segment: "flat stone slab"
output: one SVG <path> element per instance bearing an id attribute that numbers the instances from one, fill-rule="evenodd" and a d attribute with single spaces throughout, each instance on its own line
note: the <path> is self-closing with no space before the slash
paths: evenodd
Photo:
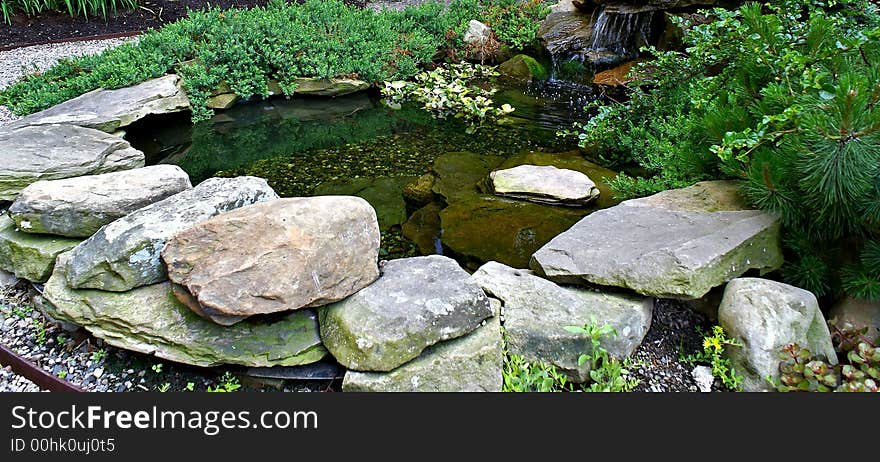
<path id="1" fill-rule="evenodd" d="M 304 95 L 327 96 L 336 97 L 366 90 L 370 87 L 369 83 L 357 79 L 335 78 L 328 79 L 306 78 L 297 78 L 295 81 L 294 93 Z"/>
<path id="2" fill-rule="evenodd" d="M 52 273 L 58 255 L 71 249 L 81 242 L 81 240 L 55 236 L 26 234 L 17 230 L 14 222 L 8 217 L 0 214 L 0 270 L 8 271 L 19 278 L 41 283 L 46 281 Z"/>
<path id="3" fill-rule="evenodd" d="M 727 352 L 737 373 L 743 377 L 742 390 L 747 391 L 773 391 L 773 386 L 765 379 L 769 376 L 778 380 L 780 376 L 779 367 L 783 346 L 793 342 L 815 354 L 824 354 L 831 364 L 836 364 L 837 360 L 829 330 L 816 298 L 811 292 L 789 285 L 765 279 L 755 278 L 737 278 L 727 284 L 719 310 L 719 323 L 731 337 L 744 343 L 742 347 L 729 347 Z"/>
<path id="4" fill-rule="evenodd" d="M 500 392 L 502 388 L 502 369 L 503 365 L 501 328 L 499 318 L 493 317 L 486 321 L 484 325 L 464 336 L 451 340 L 438 343 L 428 348 L 417 358 L 389 372 L 368 372 L 348 371 L 345 375 L 342 386 L 344 392 Z"/>
<path id="5" fill-rule="evenodd" d="M 167 75 L 132 86 L 113 90 L 97 89 L 42 111 L 30 115 L 13 123 L 14 126 L 30 126 L 62 123 L 97 129 L 109 133 L 113 132 L 149 115 L 173 113 L 189 110 L 190 106 L 188 98 L 180 87 L 180 78 L 175 75 Z"/>
<path id="6" fill-rule="evenodd" d="M 439 342 L 462 336 L 476 329 L 482 321 L 493 315 L 488 299 L 479 287 L 469 279 L 469 275 L 451 258 L 434 255 L 385 261 L 381 276 L 376 282 L 348 298 L 319 310 L 322 339 L 326 347 L 340 363 L 350 369 L 365 371 L 389 371 L 419 356 L 424 349 Z"/>
<path id="7" fill-rule="evenodd" d="M 177 234 L 168 241 L 161 255 L 178 298 L 196 312 L 220 324 L 229 325 L 250 316 L 324 305 L 343 299 L 372 283 L 380 276 L 377 264 L 380 236 L 375 211 L 363 198 L 350 196 L 320 196 L 278 199 L 246 206 L 211 218 Z"/>
<path id="8" fill-rule="evenodd" d="M 558 282 L 573 283 L 581 282 L 629 289 L 641 294 L 661 298 L 697 299 L 713 289 L 753 268 L 766 272 L 779 268 L 783 261 L 780 243 L 779 224 L 774 217 L 759 211 L 692 212 L 667 210 L 651 207 L 617 206 L 592 213 L 542 247 L 533 255 L 530 265 L 538 273 Z"/>
<path id="9" fill-rule="evenodd" d="M 263 179 L 254 177 L 237 177 L 233 178 L 211 178 L 192 188 L 152 204 L 104 226 L 94 235 L 72 250 L 66 268 L 67 282 L 75 289 L 89 288 L 121 292 L 167 280 L 166 270 L 160 259 L 160 253 L 168 239 L 177 233 L 219 214 L 250 204 L 279 198 Z"/>
<path id="10" fill-rule="evenodd" d="M 22 232 L 50 234 L 72 237 L 90 237 L 104 225 L 155 202 L 192 187 L 188 175 L 179 167 L 172 165 L 157 165 L 144 168 L 57 180 L 39 181 L 28 186 L 21 192 L 9 209 L 9 214 Z"/>
<path id="11" fill-rule="evenodd" d="M 488 262 L 475 272 L 471 278 L 491 297 L 500 300 L 509 353 L 523 356 L 527 361 L 540 361 L 554 365 L 576 382 L 589 381 L 589 364 L 578 365 L 578 356 L 591 353 L 591 343 L 585 336 L 568 332 L 566 326 L 582 326 L 593 323 L 598 327 L 609 325 L 616 330 L 617 336 L 604 336 L 600 343 L 612 356 L 622 359 L 630 355 L 641 343 L 650 327 L 654 301 L 650 298 L 625 294 L 604 293 L 577 287 L 564 287 L 537 276 L 529 270 L 515 269 L 496 262 Z"/>
<path id="12" fill-rule="evenodd" d="M 199 317 L 174 297 L 169 282 L 140 287 L 131 291 L 118 293 L 95 290 L 73 290 L 67 284 L 64 272 L 65 260 L 70 254 L 60 256 L 58 269 L 45 285 L 43 295 L 49 303 L 45 305 L 49 316 L 85 327 L 88 331 L 113 346 L 155 356 L 171 361 L 204 367 L 225 364 L 236 364 L 254 367 L 293 366 L 317 362 L 326 355 L 326 350 L 321 346 L 316 316 L 312 311 L 306 310 L 294 312 L 278 318 L 242 321 L 234 326 L 224 327 Z"/>
<path id="13" fill-rule="evenodd" d="M 739 191 L 739 187 L 736 182 L 727 180 L 718 180 L 700 182 L 688 187 L 663 191 L 650 196 L 624 201 L 619 205 L 630 206 L 649 207 L 675 211 L 709 212 L 726 211 L 739 211 L 752 209 L 746 203 Z"/>
<path id="14" fill-rule="evenodd" d="M 553 166 L 522 165 L 508 169 L 497 170 L 490 173 L 493 191 L 497 195 L 553 205 L 569 205 L 580 206 L 588 204 L 597 198 L 600 193 L 595 183 L 586 174 L 573 170 L 557 168 Z"/>
<path id="15" fill-rule="evenodd" d="M 127 141 L 100 131 L 71 125 L 44 125 L 46 126 L 12 128 L 8 126 L 0 129 L 0 201 L 10 201 L 15 199 L 19 192 L 32 183 L 41 180 L 51 180 L 97 174 L 143 167 L 145 161 L 143 153 L 131 147 Z"/>

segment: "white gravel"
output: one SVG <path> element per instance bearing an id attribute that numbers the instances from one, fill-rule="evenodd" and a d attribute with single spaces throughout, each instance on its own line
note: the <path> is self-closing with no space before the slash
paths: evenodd
<path id="1" fill-rule="evenodd" d="M 52 66 L 60 59 L 68 57 L 96 54 L 108 48 L 136 39 L 132 37 L 101 40 L 58 43 L 26 47 L 0 52 L 0 91 L 24 76 L 32 73 L 44 71 Z M 19 117 L 14 115 L 4 106 L 0 106 L 0 126 Z"/>

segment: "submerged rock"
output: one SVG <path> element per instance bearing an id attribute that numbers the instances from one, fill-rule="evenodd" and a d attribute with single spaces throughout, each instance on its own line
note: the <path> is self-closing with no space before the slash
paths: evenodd
<path id="1" fill-rule="evenodd" d="M 436 344 L 424 350 L 419 357 L 388 372 L 367 372 L 347 371 L 342 386 L 345 392 L 500 392 L 502 388 L 502 341 L 500 320 L 496 317 L 488 320 L 485 324 L 474 331 L 461 337 Z"/>
<path id="2" fill-rule="evenodd" d="M 113 90 L 97 89 L 42 111 L 30 115 L 13 123 L 16 126 L 30 126 L 62 123 L 97 129 L 109 133 L 113 132 L 149 115 L 174 113 L 189 110 L 190 106 L 188 98 L 180 86 L 180 78 L 176 75 L 167 75 L 132 86 Z"/>
<path id="3" fill-rule="evenodd" d="M 435 178 L 431 173 L 422 175 L 413 181 L 404 186 L 403 191 L 404 198 L 414 204 L 424 206 L 434 201 L 435 197 L 433 189 Z"/>
<path id="4" fill-rule="evenodd" d="M 789 285 L 769 280 L 756 278 L 739 278 L 728 282 L 719 310 L 719 323 L 731 337 L 742 342 L 743 347 L 730 347 L 727 352 L 737 373 L 743 376 L 742 390 L 747 391 L 769 391 L 774 389 L 766 378 L 780 379 L 779 367 L 781 350 L 786 344 L 795 343 L 815 354 L 825 355 L 831 364 L 836 364 L 837 360 L 828 327 L 820 309 L 816 298 L 811 292 Z"/>
<path id="5" fill-rule="evenodd" d="M 366 90 L 370 87 L 369 83 L 361 80 L 342 78 L 323 79 L 311 78 L 296 78 L 294 84 L 294 93 L 304 95 L 327 96 L 340 96 Z"/>
<path id="6" fill-rule="evenodd" d="M 712 289 L 752 269 L 767 271 L 779 268 L 782 263 L 779 224 L 774 217 L 759 211 L 727 211 L 710 213 L 666 210 L 652 207 L 620 206 L 592 213 L 546 244 L 532 256 L 531 268 L 556 282 L 582 282 L 630 289 L 642 294 L 662 298 L 694 299 L 702 297 Z"/>
<path id="7" fill-rule="evenodd" d="M 401 229 L 403 236 L 415 243 L 422 255 L 438 254 L 442 253 L 441 236 L 441 226 L 440 213 L 443 207 L 440 203 L 432 202 L 413 213 Z"/>
<path id="8" fill-rule="evenodd" d="M 580 150 L 550 153 L 538 151 L 526 152 L 510 157 L 497 167 L 501 169 L 507 169 L 522 165 L 553 166 L 557 168 L 577 171 L 589 177 L 595 184 L 599 191 L 599 197 L 592 204 L 598 208 L 606 208 L 618 204 L 620 200 L 614 199 L 616 192 L 607 185 L 606 180 L 617 176 L 617 172 L 603 167 L 585 159 Z"/>
<path id="9" fill-rule="evenodd" d="M 471 277 L 488 295 L 501 301 L 503 318 L 509 353 L 524 356 L 527 361 L 542 361 L 553 365 L 566 373 L 575 382 L 589 381 L 589 364 L 578 365 L 578 356 L 591 353 L 591 343 L 585 336 L 567 331 L 566 326 L 582 326 L 593 323 L 598 327 L 609 324 L 618 334 L 602 337 L 601 344 L 612 356 L 622 359 L 628 356 L 639 346 L 650 327 L 653 308 L 653 299 L 632 295 L 604 293 L 576 287 L 563 287 L 535 275 L 531 271 L 511 268 L 496 262 L 488 262 Z"/>
<path id="10" fill-rule="evenodd" d="M 575 170 L 561 169 L 551 166 L 521 165 L 513 168 L 493 171 L 490 175 L 493 190 L 496 195 L 504 196 L 552 205 L 585 205 L 596 199 L 600 193 L 594 182 L 587 176 Z"/>
<path id="11" fill-rule="evenodd" d="M 74 288 L 90 288 L 114 291 L 126 291 L 140 286 L 158 283 L 167 280 L 166 270 L 160 259 L 160 252 L 168 239 L 177 233 L 216 215 L 250 204 L 278 198 L 264 179 L 253 177 L 237 177 L 233 178 L 211 178 L 191 189 L 184 191 L 152 204 L 104 226 L 94 235 L 73 249 L 67 264 L 66 275 L 69 284 Z"/>
<path id="12" fill-rule="evenodd" d="M 131 147 L 127 141 L 100 131 L 71 125 L 47 125 L 38 127 L 0 128 L 0 201 L 9 201 L 14 199 L 20 191 L 30 184 L 40 180 L 51 180 L 97 174 L 143 167 L 145 161 L 143 153 Z"/>
<path id="13" fill-rule="evenodd" d="M 453 203 L 440 212 L 443 244 L 457 255 L 469 261 L 468 265 L 473 268 L 486 261 L 498 261 L 511 266 L 522 267 L 527 266 L 531 255 L 550 240 L 570 227 L 583 217 L 586 212 L 580 209 L 555 207 L 489 196 L 473 196 Z"/>
<path id="14" fill-rule="evenodd" d="M 0 270 L 8 271 L 19 278 L 35 282 L 45 282 L 52 273 L 58 255 L 71 249 L 81 242 L 81 240 L 55 236 L 30 234 L 17 231 L 14 221 L 5 215 L 0 215 Z"/>
<path id="15" fill-rule="evenodd" d="M 534 80 L 546 80 L 551 76 L 543 65 L 533 58 L 527 55 L 519 54 L 499 65 L 498 70 L 501 74 L 505 75 L 514 79 L 527 81 Z"/>
<path id="16" fill-rule="evenodd" d="M 199 317 L 176 299 L 169 283 L 154 284 L 119 293 L 94 290 L 73 290 L 67 285 L 64 270 L 68 254 L 60 256 L 58 268 L 46 284 L 43 294 L 48 303 L 44 305 L 52 318 L 73 323 L 84 327 L 95 336 L 116 347 L 153 355 L 163 359 L 198 366 L 215 366 L 221 364 L 236 364 L 254 367 L 293 366 L 317 362 L 326 355 L 326 350 L 321 346 L 316 317 L 310 310 L 297 311 L 289 314 L 244 321 L 233 326 L 225 327 Z"/>
<path id="17" fill-rule="evenodd" d="M 410 176 L 397 177 L 357 178 L 349 180 L 339 180 L 324 182 L 315 188 L 314 195 L 336 195 L 357 196 L 363 198 L 375 209 L 375 213 L 378 219 L 379 226 L 383 231 L 402 224 L 407 220 L 406 205 L 402 192 L 404 187 L 416 178 Z"/>
<path id="18" fill-rule="evenodd" d="M 9 209 L 9 214 L 22 232 L 52 234 L 73 237 L 89 237 L 105 225 L 132 212 L 191 187 L 188 175 L 179 167 L 171 165 L 158 165 L 138 169 L 57 180 L 40 181 L 30 185 L 23 190 Z"/>
<path id="19" fill-rule="evenodd" d="M 230 325 L 250 316 L 324 305 L 347 297 L 373 282 L 379 275 L 377 264 L 380 235 L 374 210 L 364 199 L 348 196 L 321 196 L 279 199 L 243 207 L 203 221 L 169 239 L 161 255 L 178 298 L 196 312 L 220 324 Z"/>
<path id="20" fill-rule="evenodd" d="M 419 356 L 426 347 L 467 334 L 477 328 L 483 320 L 493 316 L 487 297 L 455 261 L 446 257 L 433 255 L 387 261 L 384 265 L 381 277 L 373 284 L 344 300 L 320 309 L 319 313 L 322 339 L 327 348 L 340 363 L 350 369 L 364 371 L 389 371 Z"/>
<path id="21" fill-rule="evenodd" d="M 473 196 L 478 193 L 478 184 L 486 179 L 489 173 L 504 160 L 501 156 L 484 155 L 468 152 L 450 152 L 440 156 L 434 161 L 433 171 L 436 177 L 433 187 L 433 192 L 441 196 L 448 202 L 452 202 L 456 200 Z"/>

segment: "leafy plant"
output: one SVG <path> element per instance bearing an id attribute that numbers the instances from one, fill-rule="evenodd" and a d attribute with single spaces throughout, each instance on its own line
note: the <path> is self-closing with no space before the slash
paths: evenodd
<path id="1" fill-rule="evenodd" d="M 240 380 L 228 371 L 227 371 L 220 377 L 220 381 L 217 387 L 208 387 L 206 392 L 233 392 L 241 388 Z"/>
<path id="2" fill-rule="evenodd" d="M 855 330 L 840 329 L 830 322 L 836 352 L 844 360 L 837 364 L 832 364 L 824 355 L 816 354 L 796 344 L 788 344 L 783 347 L 781 355 L 782 360 L 779 365 L 780 376 L 779 380 L 768 379 L 778 391 L 845 392 L 880 392 L 880 350 L 877 346 L 880 339 L 870 339 L 866 338 L 867 329 Z"/>
<path id="3" fill-rule="evenodd" d="M 151 366 L 151 370 L 155 373 L 157 374 L 161 374 L 163 370 L 163 363 L 156 363 Z"/>
<path id="4" fill-rule="evenodd" d="M 4 22 L 11 24 L 12 18 L 18 11 L 30 16 L 35 16 L 47 11 L 65 11 L 71 16 L 80 16 L 84 17 L 97 16 L 107 17 L 108 13 L 115 14 L 118 8 L 129 9 L 137 7 L 137 0 L 17 0 L 0 0 L 0 13 Z"/>
<path id="5" fill-rule="evenodd" d="M 730 360 L 725 354 L 727 347 L 742 347 L 742 343 L 735 339 L 729 338 L 722 327 L 717 325 L 712 327 L 711 332 L 703 334 L 699 327 L 698 330 L 703 336 L 703 350 L 697 353 L 688 355 L 682 355 L 681 360 L 686 363 L 691 364 L 703 363 L 711 366 L 713 376 L 721 380 L 724 386 L 730 390 L 734 391 L 739 390 L 743 379 L 736 371 Z"/>
<path id="6" fill-rule="evenodd" d="M 480 123 L 485 120 L 504 116 L 515 110 L 507 103 L 497 108 L 491 98 L 496 89 L 487 90 L 472 83 L 479 79 L 485 79 L 499 75 L 494 68 L 482 65 L 463 63 L 442 65 L 434 70 L 420 73 L 415 76 L 414 82 L 402 81 L 385 82 L 382 91 L 387 106 L 400 109 L 402 102 L 412 101 L 422 104 L 423 108 L 439 118 L 453 117 L 465 119 L 473 124 Z"/>
<path id="7" fill-rule="evenodd" d="M 554 366 L 540 361 L 530 362 L 520 355 L 511 355 L 505 354 L 504 359 L 502 392 L 550 392 L 573 391 L 573 384 L 569 383 L 567 376 L 557 370 Z"/>
<path id="8" fill-rule="evenodd" d="M 171 384 L 166 382 L 162 384 L 157 387 L 157 391 L 164 393 L 170 390 Z"/>
<path id="9" fill-rule="evenodd" d="M 63 380 L 64 378 L 65 380 L 68 375 L 68 371 L 66 370 L 59 370 L 56 376 Z"/>
<path id="10" fill-rule="evenodd" d="M 47 338 L 47 331 L 45 323 L 41 320 L 35 317 L 32 322 L 35 338 L 35 342 L 39 345 L 45 345 Z"/>
<path id="11" fill-rule="evenodd" d="M 94 362 L 98 362 L 105 358 L 107 354 L 107 351 L 103 349 L 100 349 L 93 351 L 91 355 L 91 360 Z M 160 370 L 161 372 L 161 367 Z M 157 373 L 159 372 L 158 370 Z"/>
<path id="12" fill-rule="evenodd" d="M 195 384 L 192 382 L 187 382 L 186 387 L 185 385 L 185 390 L 190 392 L 194 391 Z"/>
<path id="13" fill-rule="evenodd" d="M 589 354 L 581 354 L 578 358 L 578 365 L 590 364 L 590 373 L 591 382 L 586 386 L 585 391 L 598 392 L 624 392 L 633 390 L 639 383 L 638 379 L 628 378 L 630 373 L 619 360 L 610 356 L 606 349 L 601 346 L 601 337 L 616 336 L 617 332 L 612 326 L 606 325 L 600 327 L 593 323 L 582 326 L 565 326 L 566 330 L 572 333 L 585 335 L 589 344 Z"/>

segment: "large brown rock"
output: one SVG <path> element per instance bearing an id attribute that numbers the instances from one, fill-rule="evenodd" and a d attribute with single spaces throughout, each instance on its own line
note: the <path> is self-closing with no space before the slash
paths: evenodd
<path id="1" fill-rule="evenodd" d="M 220 324 L 231 325 L 249 316 L 323 305 L 343 299 L 372 283 L 379 275 L 377 262 L 380 237 L 375 210 L 363 199 L 351 196 L 319 196 L 303 198 L 286 198 L 248 206 L 211 218 L 175 235 L 166 245 L 161 255 L 167 266 L 169 279 L 174 283 L 176 296 L 194 311 Z"/>

